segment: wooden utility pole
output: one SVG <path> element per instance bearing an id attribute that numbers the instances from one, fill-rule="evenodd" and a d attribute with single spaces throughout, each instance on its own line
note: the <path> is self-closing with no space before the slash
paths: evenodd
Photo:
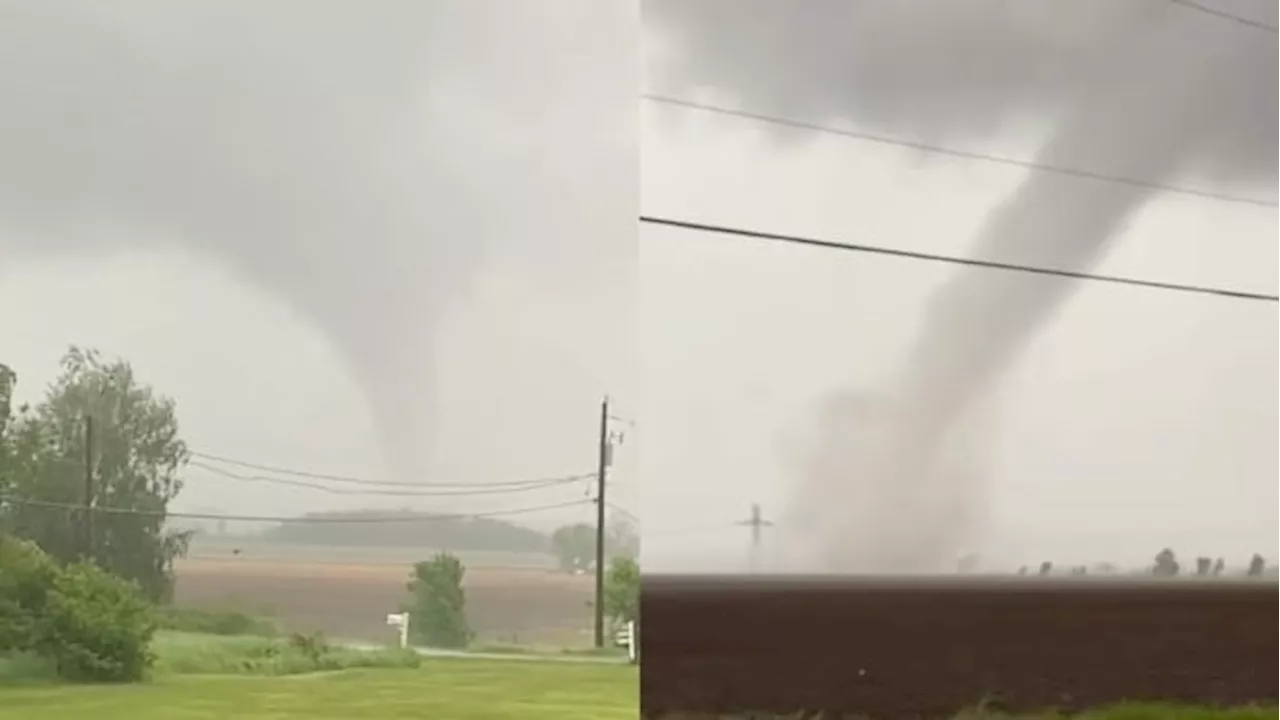
<path id="1" fill-rule="evenodd" d="M 606 540 L 605 526 L 606 512 L 606 478 L 610 457 L 609 416 L 609 399 L 607 396 L 602 400 L 599 431 L 596 506 L 595 586 L 594 619 L 594 647 L 603 648 L 605 644 L 605 613 L 604 600 Z"/>
<path id="2" fill-rule="evenodd" d="M 751 528 L 751 541 L 752 545 L 751 554 L 751 560 L 752 570 L 758 570 L 761 540 L 762 535 L 761 530 L 764 527 L 771 527 L 773 523 L 763 519 L 759 504 L 753 503 L 751 507 L 751 517 L 746 520 L 736 523 L 741 526 L 747 526 Z"/>
<path id="3" fill-rule="evenodd" d="M 86 415 L 84 423 L 85 465 L 83 508 L 83 531 L 84 535 L 82 549 L 85 562 L 95 562 L 94 502 L 96 493 L 95 462 L 95 429 L 92 415 Z"/>

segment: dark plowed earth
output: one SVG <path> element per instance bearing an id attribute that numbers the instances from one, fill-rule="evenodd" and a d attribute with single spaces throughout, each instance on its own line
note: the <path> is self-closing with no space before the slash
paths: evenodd
<path id="1" fill-rule="evenodd" d="M 672 712 L 820 711 L 858 713 L 881 719 L 945 717 L 984 702 L 1002 710 L 1074 709 L 1130 701 L 1155 700 L 1217 705 L 1277 702 L 1277 586 L 1275 582 L 1009 579 L 917 580 L 752 579 L 648 577 L 642 589 L 642 706 L 645 718 Z"/>

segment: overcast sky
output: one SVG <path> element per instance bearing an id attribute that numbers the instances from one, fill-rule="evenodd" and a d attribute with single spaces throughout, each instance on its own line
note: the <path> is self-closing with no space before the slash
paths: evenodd
<path id="1" fill-rule="evenodd" d="M 984 475 L 978 533 L 953 553 L 978 552 L 989 569 L 1041 562 L 1143 564 L 1165 545 L 1186 556 L 1222 555 L 1238 567 L 1255 551 L 1274 554 L 1277 546 L 1277 305 L 1082 282 L 1068 302 L 1046 320 L 982 406 Z M 646 568 L 707 571 L 741 569 L 749 560 L 749 530 L 732 526 L 758 501 L 767 517 L 780 520 L 796 498 L 821 400 L 840 391 L 892 392 L 890 380 L 907 358 L 931 293 L 958 270 L 949 266 L 644 226 L 640 234 L 643 451 Z M 975 237 L 990 212 L 1030 177 L 1023 169 L 948 158 L 652 103 L 641 103 L 642 209 L 646 214 L 931 252 L 972 255 Z M 948 106 L 926 81 L 949 73 L 964 82 L 963 55 L 912 75 L 890 45 L 909 13 L 857 36 L 875 49 L 821 43 L 852 31 L 821 11 L 854 3 L 808 2 L 788 8 L 756 2 L 757 17 L 715 1 L 691 6 L 660 2 L 676 20 L 657 30 L 647 14 L 646 92 L 854 129 L 861 98 L 821 84 L 802 69 L 856 82 L 867 66 L 831 66 L 850 54 L 879 52 L 884 76 L 918 81 L 936 113 Z M 1277 285 L 1277 210 L 1160 194 L 1133 217 L 1094 272 L 1275 294 Z M 1050 127 L 1030 113 L 1002 136 L 952 139 L 954 147 L 1032 159 Z M 765 531 L 762 564 L 778 569 L 809 567 L 782 528 Z M 1250 43 L 1241 26 L 1211 27 L 1198 15 L 1168 21 L 1205 42 Z M 702 42 L 684 65 L 671 59 L 669 30 L 694 19 L 706 24 L 687 33 Z M 934 140 L 918 129 L 951 130 L 945 118 L 912 118 L 910 139 Z M 1239 194 L 1275 199 L 1273 164 L 1270 182 L 1233 188 Z M 1014 55 L 999 66 L 1006 75 L 1045 60 Z M 1146 119 L 1120 143 L 1161 131 Z M 1064 16 L 1065 31 L 1031 26 L 1046 37 L 1087 26 Z M 1041 180 L 1066 196 L 1081 179 Z M 985 258 L 1037 263 L 1036 252 L 1022 248 L 1020 256 Z M 903 89 L 893 108 L 903 116 L 913 97 Z M 1081 156 L 1111 161 L 1087 142 Z M 830 514 L 868 517 L 839 505 Z M 827 113 L 803 111 L 805 99 Z M 869 129 L 892 135 L 890 122 Z"/>
<path id="2" fill-rule="evenodd" d="M 488 482 L 593 472 L 600 399 L 611 392 L 621 416 L 633 412 L 632 352 L 635 287 L 637 9 L 624 3 L 433 0 L 429 2 L 256 2 L 130 0 L 116 3 L 0 1 L 0 360 L 18 370 L 20 399 L 34 400 L 56 373 L 58 356 L 72 342 L 131 360 L 141 378 L 176 398 L 184 437 L 194 450 L 278 466 L 401 481 Z M 286 487 L 232 481 L 193 467 L 175 509 L 272 515 L 347 506 L 408 506 L 456 512 L 486 511 L 585 499 L 585 484 L 509 495 L 443 499 L 351 498 Z M 542 528 L 592 517 L 588 506 L 514 518 Z M 626 446 L 617 453 L 617 504 L 628 506 L 634 489 Z"/>
<path id="3" fill-rule="evenodd" d="M 19 397 L 32 400 L 53 376 L 65 345 L 78 342 L 131 360 L 142 377 L 177 399 L 185 438 L 198 451 L 330 473 L 474 483 L 591 471 L 600 395 L 613 393 L 619 414 L 640 421 L 619 453 L 613 499 L 643 516 L 647 569 L 740 569 L 748 561 L 748 530 L 732 526 L 758 501 L 767 517 L 782 518 L 796 494 L 820 401 L 835 392 L 884 390 L 915 338 L 927 297 L 955 270 L 947 266 L 634 226 L 638 206 L 646 213 L 964 255 L 988 213 L 1026 178 L 1020 169 L 933 157 L 848 139 L 768 132 L 757 123 L 641 103 L 637 126 L 638 40 L 646 45 L 650 90 L 747 106 L 747 91 L 671 84 L 658 30 L 639 33 L 635 6 L 581 0 L 279 3 L 217 2 L 0 2 L 0 155 L 0 358 L 20 373 Z M 971 548 L 996 567 L 1038 562 L 1145 562 L 1162 546 L 1244 562 L 1251 551 L 1275 552 L 1277 532 L 1277 323 L 1276 306 L 1085 283 L 1038 333 L 983 406 L 984 517 Z M 1277 211 L 1168 195 L 1149 203 L 1124 230 L 1097 272 L 1276 292 Z M 266 513 L 405 503 L 384 498 L 353 499 L 228 480 L 192 467 L 179 509 Z M 447 511 L 489 510 L 584 497 L 585 486 L 529 494 L 414 503 Z M 1033 157 L 1046 131 L 1030 120 L 979 149 Z M 538 528 L 589 517 L 589 506 L 521 518 Z M 786 567 L 792 551 L 780 530 L 765 533 L 767 559 Z"/>

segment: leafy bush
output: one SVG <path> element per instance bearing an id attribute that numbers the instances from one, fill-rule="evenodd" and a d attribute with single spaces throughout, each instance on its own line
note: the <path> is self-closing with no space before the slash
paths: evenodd
<path id="1" fill-rule="evenodd" d="M 605 613 L 612 624 L 616 627 L 637 619 L 640 589 L 640 570 L 638 562 L 630 557 L 621 556 L 613 559 L 608 568 L 605 579 L 604 598 Z"/>
<path id="2" fill-rule="evenodd" d="M 463 648 L 469 644 L 473 636 L 466 619 L 465 598 L 462 582 L 465 571 L 461 562 L 455 555 L 440 553 L 430 560 L 415 563 L 408 586 L 412 597 L 407 610 L 410 615 L 410 633 L 416 642 L 434 647 L 447 648 Z"/>
<path id="3" fill-rule="evenodd" d="M 136 584 L 110 574 L 92 565 L 77 563 L 64 568 L 54 576 L 41 613 L 35 647 L 40 654 L 53 660 L 59 676 L 74 681 L 127 682 L 142 680 L 154 660 L 149 645 L 156 628 L 153 607 Z"/>
<path id="4" fill-rule="evenodd" d="M 40 618 L 44 611 L 48 593 L 59 571 L 55 563 L 33 543 L 0 536 L 0 653 L 24 652 L 33 650 L 38 638 Z"/>
<path id="5" fill-rule="evenodd" d="M 289 637 L 289 646 L 314 663 L 319 664 L 324 656 L 331 652 L 331 648 L 321 633 L 310 634 L 294 633 Z"/>
<path id="6" fill-rule="evenodd" d="M 124 682 L 142 680 L 152 661 L 149 646 L 155 627 L 152 607 L 138 586 L 89 564 L 74 564 L 61 567 L 33 543 L 0 537 L 0 651 L 11 658 L 37 656 L 51 663 L 61 678 L 77 681 Z"/>
<path id="7" fill-rule="evenodd" d="M 276 676 L 355 668 L 417 668 L 422 661 L 416 652 L 391 648 L 379 649 L 361 649 L 330 646 L 319 636 L 301 635 L 277 639 L 249 636 L 217 636 L 175 632 L 164 632 L 157 635 L 155 646 L 157 658 L 155 668 L 156 674 L 228 674 Z"/>
<path id="8" fill-rule="evenodd" d="M 270 637 L 279 634 L 279 628 L 272 620 L 259 617 L 235 610 L 216 610 L 165 606 L 159 609 L 157 621 L 159 629 L 224 636 L 240 636 L 244 635 Z"/>

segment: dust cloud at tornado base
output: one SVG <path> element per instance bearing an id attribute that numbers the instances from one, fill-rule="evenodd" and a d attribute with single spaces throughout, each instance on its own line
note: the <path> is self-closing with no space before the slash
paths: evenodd
<path id="1" fill-rule="evenodd" d="M 849 123 L 900 137 L 978 149 L 1032 126 L 1042 139 L 1035 163 L 1135 179 L 1259 197 L 1275 191 L 1277 142 L 1276 36 L 1168 3 L 1052 0 L 931 2 L 927 0 L 645 0 L 644 25 L 664 50 L 666 64 L 647 78 L 648 92 L 680 97 L 709 86 L 734 99 L 733 106 L 782 118 Z M 976 269 L 959 269 L 934 295 L 917 339 L 886 398 L 833 392 L 813 428 L 815 457 L 800 474 L 789 525 L 818 544 L 821 569 L 842 572 L 949 571 L 981 528 L 986 499 L 982 457 L 989 443 L 974 418 L 983 398 L 1075 288 L 1075 281 Z M 1080 272 L 1096 267 L 1132 216 L 1156 194 L 1151 190 L 1031 172 L 1017 189 L 989 214 L 971 256 Z M 1277 3 L 1234 3 L 1250 19 L 1276 26 Z M 778 144 L 799 143 L 803 133 L 779 131 Z"/>

